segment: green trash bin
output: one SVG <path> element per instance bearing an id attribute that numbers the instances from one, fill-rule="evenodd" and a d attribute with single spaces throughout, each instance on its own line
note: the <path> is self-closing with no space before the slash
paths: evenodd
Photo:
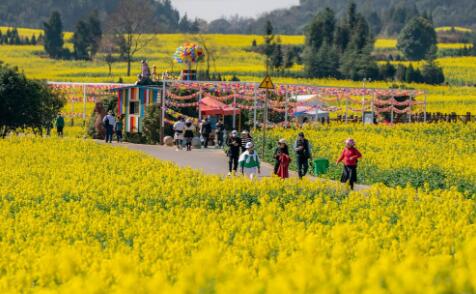
<path id="1" fill-rule="evenodd" d="M 327 172 L 329 168 L 329 160 L 325 158 L 318 158 L 313 161 L 314 171 L 314 175 L 317 176 L 327 173 Z"/>

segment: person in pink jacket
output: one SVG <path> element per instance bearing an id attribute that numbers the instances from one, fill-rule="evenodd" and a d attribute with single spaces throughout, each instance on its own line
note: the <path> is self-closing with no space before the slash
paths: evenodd
<path id="1" fill-rule="evenodd" d="M 337 161 L 336 164 L 343 162 L 344 166 L 343 173 L 342 172 L 341 183 L 345 183 L 349 182 L 352 190 L 354 189 L 354 184 L 357 180 L 357 167 L 358 161 L 362 156 L 360 152 L 355 147 L 356 143 L 352 138 L 346 140 L 346 145 L 340 157 Z"/>

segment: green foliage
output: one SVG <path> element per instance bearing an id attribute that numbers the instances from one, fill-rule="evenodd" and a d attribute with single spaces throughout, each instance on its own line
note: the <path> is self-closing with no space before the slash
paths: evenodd
<path id="1" fill-rule="evenodd" d="M 59 58 L 63 57 L 64 51 L 63 47 L 64 43 L 63 34 L 63 26 L 60 13 L 56 11 L 51 14 L 49 21 L 44 23 L 44 29 L 45 33 L 44 40 L 44 46 L 45 50 L 51 58 Z"/>
<path id="2" fill-rule="evenodd" d="M 441 84 L 445 81 L 445 77 L 443 71 L 443 69 L 436 64 L 432 59 L 426 61 L 422 68 L 422 77 L 424 82 L 428 84 Z"/>
<path id="3" fill-rule="evenodd" d="M 160 104 L 155 104 L 147 108 L 145 116 L 143 120 L 143 134 L 147 140 L 148 143 L 156 144 L 160 143 L 161 139 L 160 137 L 161 121 L 160 121 L 162 113 L 161 109 Z"/>
<path id="4" fill-rule="evenodd" d="M 63 107 L 66 101 L 59 94 L 52 91 L 44 82 L 29 80 L 15 69 L 0 64 L 0 134 L 3 138 L 11 131 L 19 129 L 31 129 L 35 132 L 41 133 L 44 128 L 51 125 L 55 117 Z"/>
<path id="5" fill-rule="evenodd" d="M 407 59 L 412 60 L 420 60 L 429 54 L 435 55 L 437 40 L 436 33 L 431 22 L 427 19 L 423 17 L 415 17 L 403 28 L 398 37 L 397 48 L 404 54 Z"/>
<path id="6" fill-rule="evenodd" d="M 101 41 L 102 35 L 101 23 L 95 14 L 94 14 L 89 17 L 88 21 L 81 20 L 77 23 L 75 32 L 73 36 L 74 54 L 76 59 L 85 60 L 91 60 L 95 55 L 98 52 Z"/>

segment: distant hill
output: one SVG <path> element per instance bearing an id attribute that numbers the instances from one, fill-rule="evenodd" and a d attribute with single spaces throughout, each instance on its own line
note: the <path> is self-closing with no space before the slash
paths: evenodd
<path id="1" fill-rule="evenodd" d="M 344 13 L 350 0 L 301 0 L 299 5 L 286 9 L 275 10 L 264 14 L 256 19 L 239 17 L 240 11 L 236 12 L 238 16 L 226 19 L 218 19 L 209 23 L 202 20 L 189 21 L 186 16 L 181 16 L 173 6 L 171 0 L 150 0 L 155 13 L 159 22 L 159 31 L 166 33 L 185 32 L 194 32 L 199 29 L 203 32 L 232 34 L 262 34 L 267 20 L 271 20 L 276 32 L 282 34 L 302 34 L 306 25 L 315 14 L 326 7 L 332 8 L 339 16 Z M 366 16 L 374 32 L 389 36 L 397 34 L 409 19 L 419 13 L 431 14 L 436 26 L 459 26 L 476 28 L 476 0 L 354 0 L 360 12 Z M 0 0 L 0 25 L 21 27 L 42 28 L 42 24 L 54 10 L 58 10 L 62 16 L 65 29 L 72 31 L 78 20 L 90 14 L 94 11 L 98 12 L 101 19 L 105 20 L 121 0 Z M 226 5 L 226 1 L 217 2 L 217 5 Z"/>
<path id="2" fill-rule="evenodd" d="M 62 17 L 64 28 L 67 30 L 72 31 L 79 19 L 88 16 L 95 11 L 97 11 L 101 19 L 105 20 L 110 13 L 117 7 L 119 0 L 0 0 L 0 25 L 22 27 L 39 28 L 43 28 L 43 22 L 47 20 L 53 11 L 59 11 Z M 170 0 L 150 0 L 155 13 L 160 23 L 161 31 L 166 32 L 178 32 L 181 19 L 179 13 L 172 5 Z"/>
<path id="3" fill-rule="evenodd" d="M 382 26 L 382 32 L 391 34 L 395 33 L 392 27 L 392 21 L 406 19 L 417 11 L 431 15 L 436 26 L 453 26 L 476 27 L 476 0 L 355 0 L 359 10 L 368 18 L 373 18 L 376 14 Z M 267 19 L 271 20 L 276 30 L 281 33 L 293 34 L 298 33 L 302 33 L 305 26 L 316 13 L 318 11 L 326 7 L 330 7 L 339 15 L 345 12 L 350 0 L 300 0 L 300 4 L 291 8 L 276 10 L 265 14 L 258 18 L 255 25 L 263 24 Z"/>

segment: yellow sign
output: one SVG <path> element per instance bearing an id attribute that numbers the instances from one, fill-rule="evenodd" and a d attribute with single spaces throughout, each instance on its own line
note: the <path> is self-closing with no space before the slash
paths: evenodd
<path id="1" fill-rule="evenodd" d="M 270 76 L 266 76 L 262 82 L 259 87 L 261 89 L 274 89 L 275 87 L 272 81 Z"/>

